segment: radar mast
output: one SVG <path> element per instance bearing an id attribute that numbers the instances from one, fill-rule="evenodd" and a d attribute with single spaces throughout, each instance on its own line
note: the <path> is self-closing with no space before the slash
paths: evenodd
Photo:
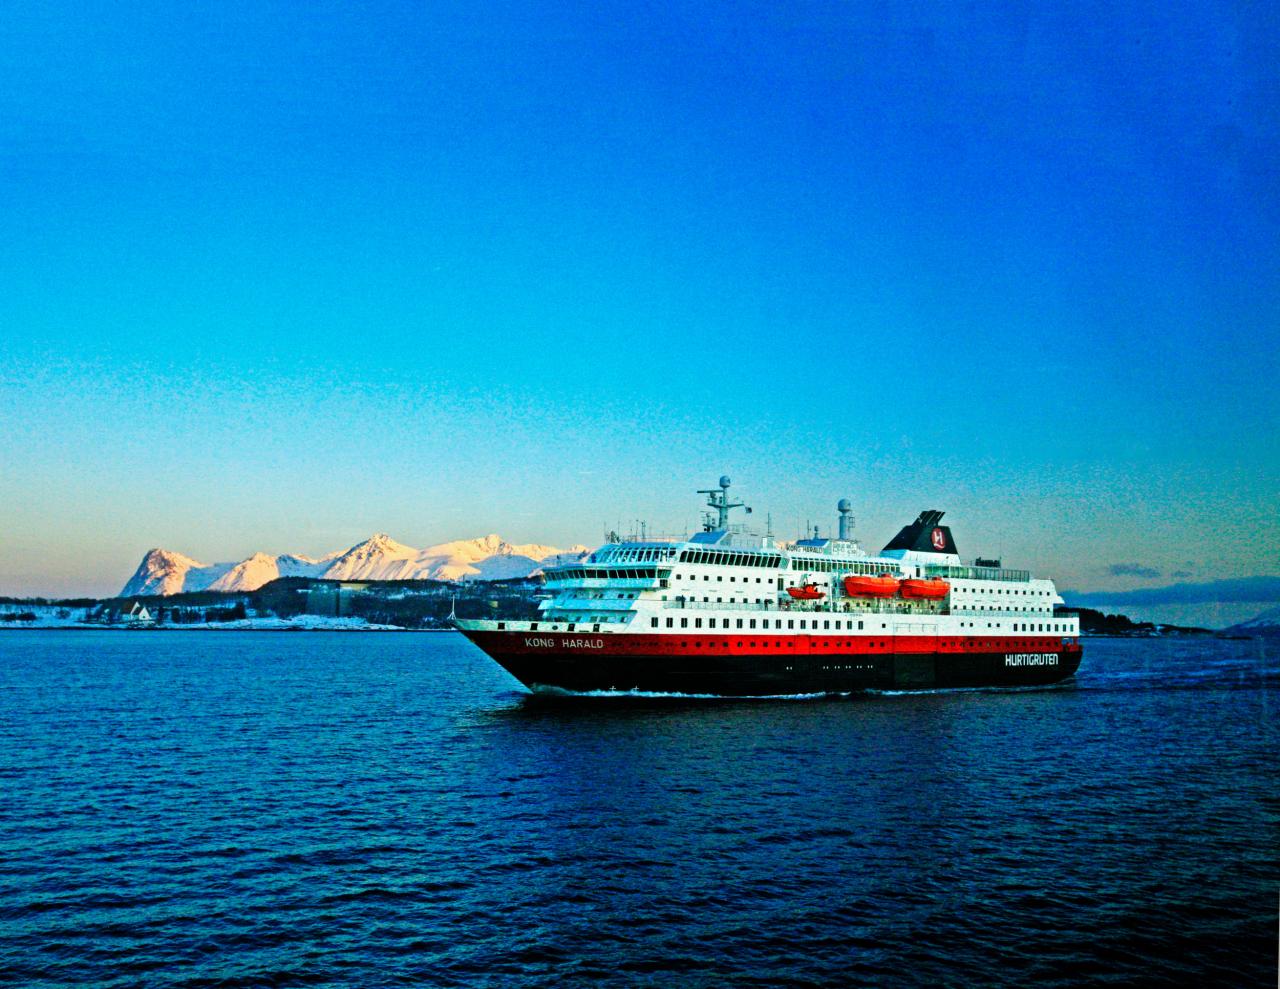
<path id="1" fill-rule="evenodd" d="M 716 514 L 708 513 L 704 515 L 704 531 L 723 531 L 729 528 L 730 509 L 743 507 L 748 514 L 753 510 L 744 503 L 729 502 L 728 490 L 731 483 L 729 476 L 721 476 L 719 480 L 719 487 L 715 489 L 699 489 L 697 493 L 707 494 L 707 505 L 714 510 Z"/>

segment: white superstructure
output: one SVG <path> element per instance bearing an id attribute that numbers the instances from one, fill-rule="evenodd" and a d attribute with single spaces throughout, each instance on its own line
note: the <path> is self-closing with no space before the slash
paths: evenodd
<path id="1" fill-rule="evenodd" d="M 722 477 L 722 491 L 705 492 L 719 517 L 709 521 L 711 528 L 679 543 L 647 540 L 609 542 L 580 562 L 546 570 L 545 580 L 552 597 L 542 602 L 538 621 L 496 623 L 495 628 L 561 631 L 672 633 L 745 632 L 812 635 L 855 632 L 953 637 L 1079 636 L 1078 618 L 1054 613 L 1063 602 L 1050 579 L 1034 578 L 1026 570 L 962 563 L 939 512 L 924 512 L 878 555 L 868 555 L 848 536 L 847 501 L 840 501 L 842 539 L 809 538 L 787 543 L 729 526 L 728 479 Z M 876 599 L 846 592 L 844 577 L 886 575 L 902 580 L 939 578 L 947 584 L 946 596 L 934 600 Z M 822 597 L 796 601 L 789 589 L 814 586 Z M 930 540 L 927 549 L 912 548 L 923 539 Z"/>

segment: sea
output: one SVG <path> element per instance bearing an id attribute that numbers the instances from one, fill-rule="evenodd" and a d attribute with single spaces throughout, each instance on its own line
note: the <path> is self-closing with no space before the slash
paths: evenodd
<path id="1" fill-rule="evenodd" d="M 1086 639 L 1083 666 L 1074 680 L 1046 689 L 948 691 L 741 701 L 656 697 L 536 698 L 455 633 L 0 631 L 0 984 L 28 987 L 489 986 L 1276 985 L 1280 889 L 1280 670 L 1276 643 L 1195 638 Z"/>

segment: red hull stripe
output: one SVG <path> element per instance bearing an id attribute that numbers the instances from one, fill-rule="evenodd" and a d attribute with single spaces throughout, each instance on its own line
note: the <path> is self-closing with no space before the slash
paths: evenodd
<path id="1" fill-rule="evenodd" d="M 1072 652 L 1081 649 L 1078 643 L 1063 644 L 1067 636 L 998 636 L 986 637 L 830 635 L 743 636 L 730 633 L 721 635 L 647 634 L 595 634 L 587 632 L 533 632 L 509 631 L 468 631 L 466 635 L 491 654 L 512 655 L 544 655 L 554 653 L 575 653 L 620 656 L 653 656 L 698 654 L 739 655 L 880 655 L 900 653 L 921 654 L 958 654 L 1004 652 Z"/>

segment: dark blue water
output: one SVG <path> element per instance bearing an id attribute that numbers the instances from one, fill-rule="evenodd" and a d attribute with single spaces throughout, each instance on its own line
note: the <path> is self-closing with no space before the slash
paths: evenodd
<path id="1" fill-rule="evenodd" d="M 533 701 L 461 638 L 449 634 L 0 632 L 0 982 L 29 986 L 463 985 L 735 985 L 1124 983 L 1274 985 L 1280 857 L 1278 747 L 1279 663 L 1257 642 L 1090 640 L 1077 681 L 1046 691 L 982 691 L 790 701 Z"/>

